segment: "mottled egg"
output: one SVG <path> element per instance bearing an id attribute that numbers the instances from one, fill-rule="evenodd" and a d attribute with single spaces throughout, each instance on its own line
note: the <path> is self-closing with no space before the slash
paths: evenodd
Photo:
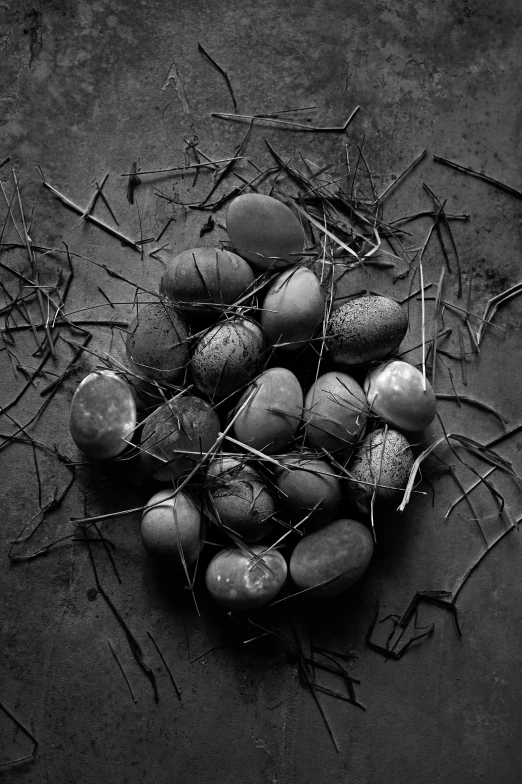
<path id="1" fill-rule="evenodd" d="M 258 270 L 277 269 L 296 262 L 304 246 L 304 232 L 299 220 L 290 208 L 275 198 L 261 194 L 250 193 L 240 195 L 232 201 L 228 209 L 226 219 L 226 227 L 234 250 L 242 256 Z"/>
<path id="2" fill-rule="evenodd" d="M 303 394 L 298 379 L 290 370 L 277 367 L 265 371 L 249 386 L 238 403 L 238 410 L 251 395 L 250 400 L 238 416 L 233 426 L 233 431 L 236 438 L 247 445 L 270 454 L 278 453 L 295 438 L 297 431 L 301 424 L 303 409 Z"/>
<path id="3" fill-rule="evenodd" d="M 266 344 L 264 333 L 257 323 L 248 319 L 236 318 L 222 321 L 210 328 L 201 338 L 195 347 L 191 362 L 192 378 L 195 388 L 213 400 L 220 400 L 239 390 L 259 372 Z"/>
<path id="4" fill-rule="evenodd" d="M 126 343 L 127 359 L 132 370 L 140 375 L 166 382 L 173 383 L 181 380 L 189 357 L 188 334 L 185 323 L 174 307 L 169 302 L 161 301 L 144 305 L 140 308 L 137 315 L 130 325 Z"/>
<path id="5" fill-rule="evenodd" d="M 123 439 L 129 439 L 136 426 L 136 404 L 132 393 L 126 381 L 115 373 L 108 370 L 94 371 L 84 378 L 75 391 L 71 404 L 69 423 L 72 438 L 81 451 L 93 460 L 103 460 L 115 457 L 128 447 L 129 442 Z"/>
<path id="6" fill-rule="evenodd" d="M 160 293 L 173 302 L 182 303 L 187 310 L 208 311 L 219 314 L 219 309 L 206 307 L 204 303 L 231 304 L 237 300 L 253 282 L 255 277 L 248 263 L 241 257 L 228 251 L 210 247 L 202 247 L 185 251 L 171 258 L 168 262 L 160 283 Z"/>
<path id="7" fill-rule="evenodd" d="M 267 291 L 262 304 L 261 323 L 270 341 L 286 350 L 297 350 L 310 340 L 324 316 L 325 299 L 323 291 L 316 275 L 306 267 L 294 267 L 279 274 L 271 284 Z"/>
<path id="8" fill-rule="evenodd" d="M 368 567 L 373 553 L 373 541 L 371 533 L 363 524 L 355 520 L 343 518 L 335 521 L 303 537 L 294 548 L 290 561 L 290 574 L 298 589 L 307 591 L 311 596 L 328 597 L 335 596 L 345 591 L 361 578 Z"/>
<path id="9" fill-rule="evenodd" d="M 317 449 L 324 448 L 328 451 L 348 449 L 357 441 L 365 425 L 367 416 L 367 406 L 364 392 L 357 382 L 349 375 L 340 371 L 332 371 L 319 377 L 306 394 L 304 409 L 304 421 L 306 425 L 306 440 L 309 445 Z"/>
<path id="10" fill-rule="evenodd" d="M 292 453 L 281 458 L 279 467 L 274 470 L 275 483 L 282 495 L 282 505 L 292 520 L 296 522 L 306 517 L 306 525 L 323 525 L 330 521 L 338 513 L 341 502 L 342 492 L 340 479 L 332 467 L 324 460 L 319 459 L 312 455 L 304 453 Z"/>
<path id="11" fill-rule="evenodd" d="M 368 403 L 374 412 L 395 428 L 409 432 L 424 430 L 435 419 L 437 407 L 435 395 L 430 383 L 423 378 L 423 374 L 414 366 L 401 360 L 393 360 L 377 366 L 370 371 L 364 383 L 364 388 Z"/>
<path id="12" fill-rule="evenodd" d="M 350 300 L 333 312 L 327 326 L 326 343 L 331 358 L 340 368 L 345 369 L 385 358 L 395 351 L 405 336 L 408 326 L 408 317 L 406 311 L 394 300 L 378 295 L 370 295 Z"/>
<path id="13" fill-rule="evenodd" d="M 414 463 L 414 457 L 408 441 L 402 433 L 390 428 L 379 428 L 371 433 L 365 438 L 348 467 L 352 479 L 347 480 L 348 495 L 354 507 L 361 513 L 366 515 L 370 514 L 372 497 L 375 491 L 375 501 L 377 505 L 390 506 L 400 502 Z"/>
<path id="14" fill-rule="evenodd" d="M 173 398 L 158 408 L 146 420 L 143 428 L 140 446 L 140 458 L 145 471 L 159 481 L 167 482 L 189 473 L 215 442 L 220 430 L 219 419 L 213 408 L 205 401 L 193 395 L 186 394 Z"/>

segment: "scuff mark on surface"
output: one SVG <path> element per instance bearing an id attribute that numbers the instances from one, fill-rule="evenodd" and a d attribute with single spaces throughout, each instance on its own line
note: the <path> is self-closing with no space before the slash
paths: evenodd
<path id="1" fill-rule="evenodd" d="M 161 87 L 161 91 L 165 91 L 172 80 L 173 82 L 179 99 L 182 105 L 183 111 L 186 114 L 190 114 L 190 109 L 185 90 L 177 69 L 175 62 L 172 62 L 168 73 Z"/>
<path id="2" fill-rule="evenodd" d="M 29 67 L 32 67 L 32 64 L 41 51 L 43 44 L 43 40 L 40 28 L 41 28 L 41 19 L 42 15 L 34 8 L 33 8 L 25 14 L 26 23 L 26 27 L 24 27 L 24 34 L 28 35 L 30 54 Z"/>

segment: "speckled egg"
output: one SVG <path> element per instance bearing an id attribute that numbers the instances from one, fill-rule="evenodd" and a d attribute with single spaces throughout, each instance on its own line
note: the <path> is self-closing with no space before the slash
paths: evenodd
<path id="1" fill-rule="evenodd" d="M 182 303 L 186 309 L 202 312 L 210 311 L 219 315 L 219 308 L 205 307 L 205 303 L 231 304 L 236 301 L 253 282 L 255 277 L 248 263 L 241 257 L 228 251 L 212 247 L 204 247 L 187 250 L 169 259 L 160 284 L 160 293 L 175 303 Z"/>
<path id="2" fill-rule="evenodd" d="M 369 372 L 364 384 L 364 388 L 368 402 L 374 412 L 380 416 L 393 427 L 408 432 L 420 431 L 429 426 L 436 416 L 437 404 L 434 392 L 429 381 L 423 379 L 423 375 L 415 366 L 400 360 L 392 360 L 381 364 Z"/>
<path id="3" fill-rule="evenodd" d="M 367 436 L 348 465 L 348 469 L 354 480 L 347 480 L 347 493 L 354 507 L 361 513 L 366 515 L 370 514 L 372 496 L 375 490 L 375 503 L 380 506 L 392 506 L 400 502 L 414 463 L 414 457 L 408 441 L 403 434 L 393 429 L 378 428 Z"/>
<path id="4" fill-rule="evenodd" d="M 290 561 L 290 574 L 298 589 L 307 591 L 311 596 L 328 597 L 335 596 L 345 591 L 361 578 L 368 567 L 373 553 L 373 541 L 371 533 L 362 523 L 351 519 L 344 518 L 335 521 L 320 529 L 304 536 L 297 544 L 293 551 Z"/>
<path id="5" fill-rule="evenodd" d="M 277 276 L 268 289 L 262 304 L 261 323 L 270 341 L 286 350 L 300 350 L 312 337 L 317 327 L 323 321 L 325 300 L 323 291 L 316 275 L 306 267 L 293 267 Z"/>
<path id="6" fill-rule="evenodd" d="M 140 375 L 166 382 L 173 383 L 181 380 L 189 357 L 187 328 L 182 318 L 172 305 L 162 300 L 156 303 L 146 304 L 140 308 L 136 317 L 130 325 L 126 343 L 127 359 L 132 370 Z"/>
<path id="7" fill-rule="evenodd" d="M 266 344 L 264 333 L 257 323 L 248 319 L 237 318 L 219 322 L 206 332 L 196 345 L 191 362 L 192 380 L 196 389 L 213 400 L 220 400 L 238 391 L 258 373 L 261 365 Z"/>
<path id="8" fill-rule="evenodd" d="M 140 458 L 145 472 L 160 481 L 167 482 L 189 473 L 201 458 L 216 441 L 220 428 L 219 419 L 213 408 L 205 401 L 193 395 L 185 394 L 174 398 L 158 408 L 146 421 L 143 428 L 140 446 Z"/>
<path id="9" fill-rule="evenodd" d="M 405 336 L 408 326 L 408 317 L 406 311 L 394 300 L 378 295 L 370 295 L 351 300 L 334 311 L 328 323 L 326 335 L 326 344 L 331 358 L 342 370 L 385 358 L 395 351 Z"/>
<path id="10" fill-rule="evenodd" d="M 226 226 L 234 250 L 249 262 L 256 270 L 277 269 L 297 261 L 304 246 L 304 232 L 299 220 L 290 208 L 275 198 L 261 194 L 249 193 L 240 195 L 232 201 L 227 211 Z"/>
<path id="11" fill-rule="evenodd" d="M 327 451 L 344 450 L 350 449 L 359 437 L 365 425 L 367 416 L 367 406 L 364 392 L 357 382 L 349 375 L 340 371 L 332 371 L 319 377 L 309 390 L 305 398 L 304 413 L 306 440 L 309 445 L 317 449 L 325 448 Z"/>
<path id="12" fill-rule="evenodd" d="M 265 371 L 249 386 L 238 403 L 238 410 L 254 391 L 253 396 L 234 422 L 233 431 L 236 438 L 247 445 L 270 454 L 278 453 L 294 439 L 300 426 L 303 409 L 303 393 L 297 377 L 288 369 L 277 367 Z"/>

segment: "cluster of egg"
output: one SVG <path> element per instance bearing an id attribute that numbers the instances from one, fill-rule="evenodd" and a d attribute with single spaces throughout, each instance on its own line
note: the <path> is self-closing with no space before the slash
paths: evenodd
<path id="1" fill-rule="evenodd" d="M 352 299 L 333 311 L 325 324 L 325 294 L 313 266 L 299 262 L 305 241 L 301 224 L 289 207 L 269 196 L 246 194 L 234 199 L 227 213 L 227 229 L 234 252 L 210 247 L 188 250 L 170 259 L 161 280 L 158 301 L 142 306 L 129 329 L 126 347 L 130 372 L 125 378 L 110 371 L 93 372 L 79 385 L 72 402 L 70 424 L 74 442 L 92 459 L 112 459 L 127 449 L 139 450 L 143 472 L 167 486 L 149 500 L 141 520 L 142 541 L 150 554 L 169 558 L 188 574 L 199 558 L 203 515 L 231 538 L 234 546 L 218 551 L 205 572 L 208 590 L 217 601 L 229 609 L 248 609 L 270 602 L 286 582 L 288 568 L 295 588 L 328 597 L 346 590 L 366 571 L 374 549 L 369 524 L 370 511 L 399 501 L 414 461 L 406 434 L 425 429 L 435 417 L 435 397 L 429 383 L 414 366 L 393 357 L 409 326 L 406 311 L 395 301 L 376 294 Z M 296 375 L 277 360 L 316 341 L 318 350 L 324 338 L 329 369 L 304 390 Z M 149 411 L 137 432 L 136 397 Z M 286 560 L 277 545 L 282 538 L 291 553 Z M 140 432 L 139 443 L 129 446 L 133 433 Z M 200 495 L 191 495 L 191 477 Z M 290 526 L 300 532 L 284 536 Z"/>

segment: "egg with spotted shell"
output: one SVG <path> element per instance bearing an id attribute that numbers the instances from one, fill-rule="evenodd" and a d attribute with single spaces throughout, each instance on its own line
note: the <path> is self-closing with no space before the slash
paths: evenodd
<path id="1" fill-rule="evenodd" d="M 375 413 L 381 417 L 393 427 L 408 432 L 415 432 L 423 430 L 431 424 L 435 417 L 437 409 L 436 396 L 430 383 L 417 368 L 406 362 L 399 360 L 393 360 L 381 364 L 370 371 L 364 383 L 364 388 L 369 405 Z"/>
<path id="2" fill-rule="evenodd" d="M 138 375 L 170 383 L 181 381 L 189 358 L 188 332 L 184 321 L 172 304 L 162 300 L 156 303 L 150 303 L 140 307 L 137 315 L 131 323 L 126 340 L 127 359 L 132 370 Z"/>
<path id="3" fill-rule="evenodd" d="M 247 403 L 234 422 L 233 431 L 236 438 L 245 444 L 268 454 L 275 454 L 284 449 L 295 437 L 300 426 L 303 409 L 303 393 L 297 377 L 288 369 L 278 367 L 265 370 L 247 389 L 238 403 L 237 410 Z"/>
<path id="4" fill-rule="evenodd" d="M 349 450 L 358 439 L 365 425 L 367 417 L 367 405 L 364 393 L 359 384 L 349 375 L 340 371 L 331 371 L 319 377 L 306 394 L 303 417 L 305 424 L 306 442 L 312 447 L 329 451 L 342 450 Z"/>
<path id="5" fill-rule="evenodd" d="M 408 326 L 408 317 L 406 311 L 395 300 L 379 295 L 370 295 L 350 300 L 335 310 L 329 320 L 326 332 L 326 345 L 332 361 L 341 369 L 346 369 L 386 358 L 396 350 L 406 334 Z"/>
<path id="6" fill-rule="evenodd" d="M 414 457 L 409 443 L 405 435 L 391 428 L 379 428 L 366 436 L 347 468 L 353 478 L 347 482 L 348 496 L 355 509 L 362 514 L 370 515 L 372 498 L 375 491 L 375 502 L 377 506 L 389 507 L 400 503 L 414 463 Z"/>
<path id="7" fill-rule="evenodd" d="M 187 311 L 212 312 L 219 316 L 219 309 L 211 305 L 231 304 L 235 302 L 256 279 L 247 262 L 235 253 L 213 247 L 202 247 L 187 250 L 169 258 L 160 283 L 160 293 L 173 302 L 181 303 Z"/>
<path id="8" fill-rule="evenodd" d="M 325 299 L 319 280 L 312 270 L 304 267 L 294 267 L 279 274 L 270 285 L 262 302 L 261 323 L 270 341 L 285 350 L 298 350 L 309 342 L 324 317 Z"/>
<path id="9" fill-rule="evenodd" d="M 226 218 L 226 226 L 234 251 L 247 260 L 256 270 L 279 269 L 297 261 L 303 250 L 305 235 L 299 220 L 289 207 L 273 197 L 256 193 L 238 195 L 230 204 Z"/>

